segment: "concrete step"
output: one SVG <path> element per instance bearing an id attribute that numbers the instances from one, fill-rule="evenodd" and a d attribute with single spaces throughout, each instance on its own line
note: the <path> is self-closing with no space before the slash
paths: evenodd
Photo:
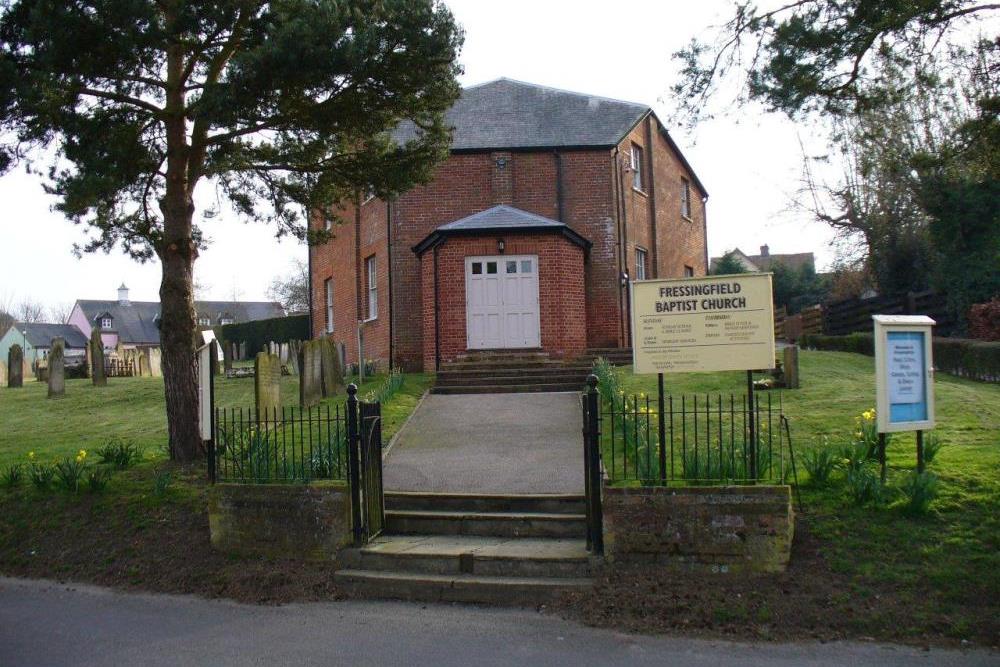
<path id="1" fill-rule="evenodd" d="M 565 368 L 567 364 L 561 361 L 551 360 L 539 360 L 535 361 L 519 360 L 496 360 L 492 361 L 467 361 L 442 363 L 438 372 L 449 371 L 490 371 L 511 370 L 515 371 L 528 369 L 535 370 L 544 370 Z"/>
<path id="2" fill-rule="evenodd" d="M 582 386 L 586 380 L 586 375 L 581 373 L 567 373 L 561 372 L 541 373 L 525 371 L 520 374 L 513 374 L 500 376 L 493 374 L 483 374 L 460 376 L 449 375 L 443 376 L 439 375 L 436 380 L 436 386 L 441 387 L 447 386 L 500 385 L 557 384 L 571 384 Z"/>
<path id="3" fill-rule="evenodd" d="M 524 606 L 534 606 L 553 602 L 565 593 L 584 590 L 592 585 L 591 579 L 525 577 L 494 577 L 474 575 L 450 575 L 346 569 L 336 572 L 335 578 L 342 590 L 360 597 L 368 597 L 430 602 L 459 602 Z"/>
<path id="4" fill-rule="evenodd" d="M 474 512 L 452 511 L 410 511 L 390 510 L 385 512 L 386 532 L 390 534 L 411 535 L 469 535 L 507 537 L 583 538 L 586 534 L 585 514 L 577 514 L 525 512 Z"/>
<path id="5" fill-rule="evenodd" d="M 486 350 L 467 352 L 456 355 L 456 359 L 464 361 L 521 359 L 534 360 L 540 359 L 545 360 L 550 358 L 548 353 L 536 348 L 537 349 L 508 349 Z"/>
<path id="6" fill-rule="evenodd" d="M 572 494 L 476 494 L 408 492 L 386 492 L 384 496 L 386 509 L 404 511 L 454 511 L 479 513 L 490 512 L 513 513 L 586 514 L 585 496 Z"/>
<path id="7" fill-rule="evenodd" d="M 519 393 L 542 392 L 578 392 L 584 389 L 583 383 L 579 382 L 571 383 L 542 383 L 507 385 L 486 384 L 480 385 L 436 386 L 431 389 L 432 394 L 470 394 L 493 393 Z"/>
<path id="8" fill-rule="evenodd" d="M 351 569 L 449 575 L 472 574 L 480 576 L 510 577 L 583 578 L 591 575 L 590 559 L 583 539 L 519 538 L 503 538 L 476 536 L 419 536 L 383 535 L 361 548 L 345 550 L 342 554 L 344 564 Z"/>
<path id="9" fill-rule="evenodd" d="M 571 375 L 575 377 L 585 377 L 591 372 L 591 366 L 587 365 L 581 366 L 568 366 L 561 365 L 548 368 L 515 368 L 459 370 L 438 370 L 436 377 L 438 381 L 446 379 L 477 378 L 513 378 L 529 376 L 546 377 L 554 376 Z"/>

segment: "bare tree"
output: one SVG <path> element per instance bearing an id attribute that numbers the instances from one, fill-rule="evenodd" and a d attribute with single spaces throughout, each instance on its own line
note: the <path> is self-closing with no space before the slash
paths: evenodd
<path id="1" fill-rule="evenodd" d="M 301 260 L 293 260 L 290 272 L 274 278 L 267 290 L 267 297 L 281 304 L 288 313 L 309 312 L 309 276 L 307 263 Z"/>
<path id="2" fill-rule="evenodd" d="M 18 322 L 25 323 L 31 323 L 44 322 L 46 315 L 46 308 L 42 303 L 28 299 L 24 299 L 17 304 L 14 310 L 14 314 Z"/>
<path id="3" fill-rule="evenodd" d="M 6 333 L 7 329 L 14 324 L 16 318 L 14 314 L 14 299 L 12 294 L 8 292 L 0 292 L 0 336 Z"/>
<path id="4" fill-rule="evenodd" d="M 67 324 L 74 307 L 74 303 L 70 302 L 58 302 L 49 306 L 48 313 L 50 320 L 55 323 Z"/>

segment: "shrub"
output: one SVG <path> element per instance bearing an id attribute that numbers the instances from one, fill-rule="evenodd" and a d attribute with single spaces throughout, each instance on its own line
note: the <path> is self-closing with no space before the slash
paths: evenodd
<path id="1" fill-rule="evenodd" d="M 933 433 L 928 433 L 924 435 L 923 444 L 923 459 L 925 464 L 931 464 L 940 450 L 943 444 L 939 437 Z"/>
<path id="2" fill-rule="evenodd" d="M 88 469 L 86 473 L 86 483 L 90 492 L 95 493 L 102 492 L 106 487 L 111 477 L 111 470 L 107 468 L 96 467 Z"/>
<path id="3" fill-rule="evenodd" d="M 96 450 L 97 455 L 101 458 L 101 463 L 111 465 L 118 469 L 123 470 L 135 464 L 141 460 L 143 453 L 143 449 L 130 440 L 121 438 L 116 436 L 108 439 L 104 445 Z"/>
<path id="4" fill-rule="evenodd" d="M 168 470 L 161 470 L 155 474 L 153 482 L 153 494 L 157 497 L 163 497 L 167 492 L 172 482 L 172 473 Z"/>
<path id="5" fill-rule="evenodd" d="M 972 305 L 968 315 L 969 333 L 972 338 L 989 341 L 1000 341 L 1000 295 L 988 302 Z"/>
<path id="6" fill-rule="evenodd" d="M 884 486 L 881 481 L 878 471 L 869 465 L 862 465 L 854 469 L 847 469 L 847 480 L 848 490 L 852 500 L 856 505 L 861 506 L 871 503 L 877 504 L 882 502 L 884 494 Z"/>
<path id="7" fill-rule="evenodd" d="M 19 485 L 23 477 L 23 464 L 18 463 L 8 465 L 3 474 L 2 479 L 4 486 L 11 488 Z"/>
<path id="8" fill-rule="evenodd" d="M 816 486 L 823 486 L 828 483 L 831 475 L 837 464 L 837 457 L 834 451 L 828 447 L 825 446 L 820 448 L 809 450 L 803 456 L 803 464 L 809 476 L 810 483 Z"/>
<path id="9" fill-rule="evenodd" d="M 55 476 L 61 486 L 66 490 L 75 493 L 79 491 L 79 484 L 84 475 L 86 468 L 86 458 L 87 454 L 85 450 L 80 450 L 78 454 L 72 458 L 67 458 L 63 461 L 55 464 Z"/>
<path id="10" fill-rule="evenodd" d="M 906 503 L 903 508 L 905 513 L 914 516 L 926 514 L 932 501 L 936 498 L 938 480 L 937 476 L 930 472 L 914 473 L 907 478 L 901 489 L 906 499 Z"/>

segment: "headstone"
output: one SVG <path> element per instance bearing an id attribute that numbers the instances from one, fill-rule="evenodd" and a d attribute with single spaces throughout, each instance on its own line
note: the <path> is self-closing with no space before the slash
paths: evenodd
<path id="1" fill-rule="evenodd" d="M 316 342 L 320 345 L 322 360 L 322 377 L 323 393 L 324 397 L 330 397 L 336 395 L 337 391 L 344 387 L 343 374 L 343 370 L 339 363 L 339 358 L 335 350 L 333 342 L 327 338 L 323 338 Z"/>
<path id="2" fill-rule="evenodd" d="M 233 344 L 228 341 L 224 341 L 222 346 L 223 350 L 223 370 L 227 373 L 233 369 Z"/>
<path id="3" fill-rule="evenodd" d="M 300 407 L 307 408 L 318 404 L 323 397 L 322 376 L 322 355 L 317 341 L 304 341 L 301 346 L 299 362 L 300 372 L 299 378 L 300 396 Z"/>
<path id="4" fill-rule="evenodd" d="M 799 357 L 798 353 L 799 349 L 797 345 L 790 345 L 783 350 L 783 367 L 785 383 L 785 388 L 796 389 L 800 387 L 799 372 Z"/>
<path id="5" fill-rule="evenodd" d="M 103 342 L 101 337 L 100 330 L 95 327 L 92 331 L 89 346 L 89 355 L 91 366 L 91 374 L 93 386 L 107 386 L 107 381 Z"/>
<path id="6" fill-rule="evenodd" d="M 149 352 L 150 366 L 150 372 L 153 377 L 162 377 L 162 353 L 159 347 L 154 348 L 150 348 Z"/>
<path id="7" fill-rule="evenodd" d="M 255 377 L 254 375 L 255 404 L 258 415 L 273 415 L 275 410 L 281 408 L 280 393 L 281 367 L 279 357 L 263 352 L 259 352 L 255 360 Z"/>
<path id="8" fill-rule="evenodd" d="M 50 351 L 48 357 L 48 398 L 59 398 L 65 395 L 65 375 L 64 352 L 65 346 L 64 339 L 60 337 L 52 339 Z"/>
<path id="9" fill-rule="evenodd" d="M 24 369 L 23 356 L 23 352 L 20 345 L 14 344 L 9 348 L 7 365 L 8 367 L 8 379 L 7 386 L 10 388 L 19 388 L 23 386 Z"/>
<path id="10" fill-rule="evenodd" d="M 287 357 L 287 367 L 291 375 L 299 375 L 299 362 L 300 342 L 295 340 L 288 342 Z"/>
<path id="11" fill-rule="evenodd" d="M 7 367 L 5 361 L 0 360 L 0 386 L 6 385 L 7 381 Z"/>
<path id="12" fill-rule="evenodd" d="M 245 341 L 239 342 L 239 352 L 237 356 L 239 360 L 246 360 L 247 352 L 247 346 Z"/>
<path id="13" fill-rule="evenodd" d="M 136 354 L 138 366 L 137 370 L 140 377 L 146 377 L 150 376 L 148 359 L 143 351 Z"/>

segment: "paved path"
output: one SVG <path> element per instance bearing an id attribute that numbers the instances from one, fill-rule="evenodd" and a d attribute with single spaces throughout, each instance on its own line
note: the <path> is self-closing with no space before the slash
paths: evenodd
<path id="1" fill-rule="evenodd" d="M 998 653 L 928 650 L 869 643 L 789 644 L 748 644 L 679 638 L 634 636 L 589 628 L 530 611 L 474 607 L 375 602 L 344 602 L 264 607 L 186 597 L 122 594 L 91 587 L 0 579 L 0 665 L 9 666 L 129 665 L 183 667 L 190 665 L 352 665 L 433 665 L 437 666 L 548 665 L 650 665 L 680 667 L 720 667 L 861 665 L 950 667 L 1000 665 Z"/>
<path id="2" fill-rule="evenodd" d="M 400 434 L 385 460 L 384 478 L 386 490 L 498 493 L 583 493 L 582 419 L 578 393 L 524 393 L 511 394 L 427 395 Z"/>

